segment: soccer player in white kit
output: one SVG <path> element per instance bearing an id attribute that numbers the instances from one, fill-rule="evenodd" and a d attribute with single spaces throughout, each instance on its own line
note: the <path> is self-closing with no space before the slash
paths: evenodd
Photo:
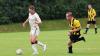
<path id="1" fill-rule="evenodd" d="M 41 42 L 37 40 L 37 38 L 40 32 L 39 25 L 40 24 L 42 23 L 40 17 L 39 16 L 35 11 L 35 7 L 32 5 L 30 5 L 29 8 L 29 16 L 27 20 L 23 23 L 23 27 L 25 27 L 25 25 L 28 21 L 31 29 L 30 32 L 30 41 L 32 45 L 32 49 L 34 50 L 33 54 L 36 55 L 38 54 L 38 51 L 36 46 L 37 44 L 42 47 L 44 52 L 46 51 L 46 44 L 44 44 Z"/>

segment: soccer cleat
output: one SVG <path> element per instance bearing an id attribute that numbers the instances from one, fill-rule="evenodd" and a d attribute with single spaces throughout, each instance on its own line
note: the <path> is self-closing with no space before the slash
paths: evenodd
<path id="1" fill-rule="evenodd" d="M 74 52 L 70 51 L 66 53 L 73 54 L 73 53 Z"/>
<path id="2" fill-rule="evenodd" d="M 84 42 L 86 41 L 84 37 L 81 37 Z"/>
<path id="3" fill-rule="evenodd" d="M 70 54 L 73 54 L 73 52 L 71 51 L 67 52 Z"/>
<path id="4" fill-rule="evenodd" d="M 97 34 L 97 32 L 94 33 Z"/>
<path id="5" fill-rule="evenodd" d="M 45 52 L 47 48 L 46 43 L 43 47 L 43 51 Z"/>
<path id="6" fill-rule="evenodd" d="M 33 55 L 38 55 L 40 53 L 36 52 L 33 52 Z"/>
<path id="7" fill-rule="evenodd" d="M 97 31 L 95 31 L 95 34 L 97 34 Z"/>

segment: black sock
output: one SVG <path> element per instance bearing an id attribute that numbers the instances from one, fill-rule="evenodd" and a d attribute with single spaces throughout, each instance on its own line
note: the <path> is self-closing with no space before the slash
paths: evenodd
<path id="1" fill-rule="evenodd" d="M 97 28 L 95 28 L 95 33 L 97 33 Z"/>
<path id="2" fill-rule="evenodd" d="M 36 40 L 35 43 L 36 44 L 39 42 Z"/>
<path id="3" fill-rule="evenodd" d="M 31 44 L 34 44 L 34 42 L 31 42 Z"/>
<path id="4" fill-rule="evenodd" d="M 69 48 L 68 46 L 69 52 L 69 53 L 73 53 L 72 48 L 72 46 L 70 46 Z"/>
<path id="5" fill-rule="evenodd" d="M 85 32 L 86 34 L 89 29 L 90 28 L 88 28 L 87 27 Z"/>

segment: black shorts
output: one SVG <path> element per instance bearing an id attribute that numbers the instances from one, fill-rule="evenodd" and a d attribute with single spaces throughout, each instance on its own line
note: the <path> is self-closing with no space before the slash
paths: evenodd
<path id="1" fill-rule="evenodd" d="M 72 35 L 71 34 L 70 39 L 73 43 L 77 42 L 80 36 L 81 35 Z"/>
<path id="2" fill-rule="evenodd" d="M 96 21 L 88 21 L 87 24 L 96 24 Z"/>

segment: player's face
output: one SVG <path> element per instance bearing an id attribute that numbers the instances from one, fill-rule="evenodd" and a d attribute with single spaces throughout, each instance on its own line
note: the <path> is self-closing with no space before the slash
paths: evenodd
<path id="1" fill-rule="evenodd" d="M 90 5 L 88 5 L 88 9 L 91 9 L 93 7 Z"/>
<path id="2" fill-rule="evenodd" d="M 72 17 L 73 16 L 67 16 L 67 20 L 70 21 L 71 21 Z"/>
<path id="3" fill-rule="evenodd" d="M 29 8 L 29 13 L 34 14 L 34 10 L 30 9 Z"/>

